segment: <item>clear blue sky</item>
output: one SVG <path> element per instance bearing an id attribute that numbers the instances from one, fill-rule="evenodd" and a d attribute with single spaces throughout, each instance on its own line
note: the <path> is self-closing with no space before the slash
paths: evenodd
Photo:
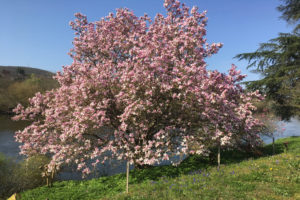
<path id="1" fill-rule="evenodd" d="M 80 12 L 86 15 L 91 22 L 98 20 L 102 17 L 107 16 L 109 12 L 115 12 L 115 8 L 126 7 L 134 11 L 138 17 L 146 13 L 153 18 L 158 13 L 166 14 L 163 5 L 163 0 L 0 0 L 0 65 L 21 66 L 28 66 L 48 70 L 53 72 L 60 71 L 63 65 L 69 65 L 72 61 L 67 54 L 72 47 L 72 41 L 74 37 L 74 33 L 69 26 L 69 21 L 74 20 L 74 13 Z M 293 29 L 287 25 L 285 21 L 279 19 L 280 13 L 275 9 L 281 2 L 276 0 L 180 0 L 190 6 L 197 5 L 200 11 L 207 10 L 208 23 L 207 30 L 207 37 L 209 42 L 220 42 L 224 43 L 223 48 L 215 55 L 207 59 L 209 65 L 208 69 L 216 69 L 223 72 L 227 71 L 233 62 L 244 74 L 248 74 L 247 80 L 253 80 L 259 78 L 258 75 L 250 73 L 246 68 L 246 62 L 240 62 L 232 57 L 239 53 L 252 52 L 258 48 L 259 43 L 266 42 L 270 39 L 276 37 L 279 32 L 289 32 Z"/>

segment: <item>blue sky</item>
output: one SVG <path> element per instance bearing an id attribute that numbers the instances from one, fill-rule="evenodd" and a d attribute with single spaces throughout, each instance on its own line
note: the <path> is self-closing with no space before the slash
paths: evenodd
<path id="1" fill-rule="evenodd" d="M 68 65 L 73 62 L 67 54 L 72 47 L 72 41 L 74 37 L 74 33 L 69 26 L 69 22 L 74 19 L 74 13 L 79 12 L 87 15 L 89 21 L 93 22 L 105 16 L 110 12 L 115 12 L 115 8 L 126 7 L 133 11 L 138 17 L 146 13 L 152 18 L 158 13 L 166 14 L 163 5 L 163 0 L 49 0 L 0 0 L 0 65 L 19 66 L 28 66 L 43 69 L 54 72 L 61 70 L 63 65 Z M 222 42 L 224 45 L 219 53 L 207 59 L 208 64 L 208 68 L 212 70 L 216 69 L 222 72 L 226 72 L 230 67 L 232 63 L 236 64 L 243 74 L 248 74 L 247 80 L 254 80 L 260 77 L 246 69 L 246 61 L 240 62 L 232 57 L 239 53 L 252 52 L 258 48 L 259 43 L 266 42 L 270 39 L 276 37 L 279 32 L 289 32 L 293 29 L 278 17 L 282 14 L 275 9 L 282 2 L 275 0 L 180 0 L 191 7 L 194 5 L 198 6 L 200 11 L 207 10 L 208 23 L 207 30 L 207 38 L 209 42 Z"/>

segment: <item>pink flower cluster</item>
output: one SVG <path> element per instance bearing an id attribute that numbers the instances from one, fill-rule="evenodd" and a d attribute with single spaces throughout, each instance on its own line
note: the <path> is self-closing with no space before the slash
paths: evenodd
<path id="1" fill-rule="evenodd" d="M 94 164 L 112 158 L 125 159 L 135 164 L 153 164 L 162 160 L 168 160 L 171 154 L 190 153 L 204 153 L 211 141 L 219 141 L 223 145 L 239 143 L 244 137 L 250 137 L 259 142 L 257 133 L 260 122 L 252 116 L 252 112 L 255 108 L 252 104 L 253 99 L 261 98 L 258 93 L 246 93 L 238 84 L 245 76 L 236 71 L 236 67 L 232 66 L 228 75 L 215 71 L 210 72 L 206 70 L 205 58 L 216 53 L 222 44 L 207 44 L 205 37 L 207 20 L 205 13 L 199 13 L 196 7 L 190 9 L 180 2 L 173 0 L 165 0 L 164 6 L 167 10 L 167 17 L 158 13 L 153 21 L 146 15 L 141 17 L 135 16 L 133 12 L 127 9 L 118 9 L 115 15 L 111 14 L 97 22 L 89 23 L 86 17 L 80 14 L 76 14 L 77 19 L 70 24 L 76 33 L 70 55 L 73 59 L 73 63 L 69 66 L 65 66 L 62 73 L 57 73 L 56 78 L 60 82 L 60 87 L 42 94 L 38 93 L 30 101 L 30 106 L 25 108 L 20 105 L 15 109 L 16 115 L 15 120 L 31 120 L 32 124 L 23 130 L 16 133 L 16 140 L 25 144 L 21 148 L 23 154 L 28 155 L 39 153 L 50 155 L 52 160 L 50 164 L 59 166 L 65 163 L 75 162 L 84 173 L 91 172 L 85 162 L 91 159 L 95 160 Z M 197 146 L 197 150 L 192 150 L 190 145 Z"/>

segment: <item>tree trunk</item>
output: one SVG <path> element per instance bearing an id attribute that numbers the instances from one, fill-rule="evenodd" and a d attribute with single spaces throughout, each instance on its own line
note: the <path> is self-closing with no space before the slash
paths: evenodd
<path id="1" fill-rule="evenodd" d="M 272 139 L 272 143 L 273 151 L 273 156 L 275 153 L 275 139 L 273 135 Z"/>
<path id="2" fill-rule="evenodd" d="M 127 161 L 126 174 L 126 192 L 128 195 L 129 189 L 129 161 Z"/>

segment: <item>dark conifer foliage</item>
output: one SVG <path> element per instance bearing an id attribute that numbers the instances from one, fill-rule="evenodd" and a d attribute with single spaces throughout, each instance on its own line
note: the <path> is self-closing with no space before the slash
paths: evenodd
<path id="1" fill-rule="evenodd" d="M 258 89 L 267 96 L 267 100 L 274 101 L 273 108 L 277 115 L 284 119 L 289 119 L 292 115 L 300 116 L 300 59 L 300 36 L 299 29 L 300 7 L 300 1 L 296 0 L 284 0 L 284 3 L 277 8 L 283 13 L 281 17 L 288 22 L 296 25 L 296 27 L 292 33 L 279 33 L 279 37 L 269 40 L 268 42 L 260 44 L 259 48 L 255 52 L 238 54 L 235 58 L 242 60 L 247 60 L 248 64 L 247 68 L 251 68 L 255 72 L 261 74 L 263 78 L 257 81 L 245 82 L 247 89 L 252 90 Z"/>

